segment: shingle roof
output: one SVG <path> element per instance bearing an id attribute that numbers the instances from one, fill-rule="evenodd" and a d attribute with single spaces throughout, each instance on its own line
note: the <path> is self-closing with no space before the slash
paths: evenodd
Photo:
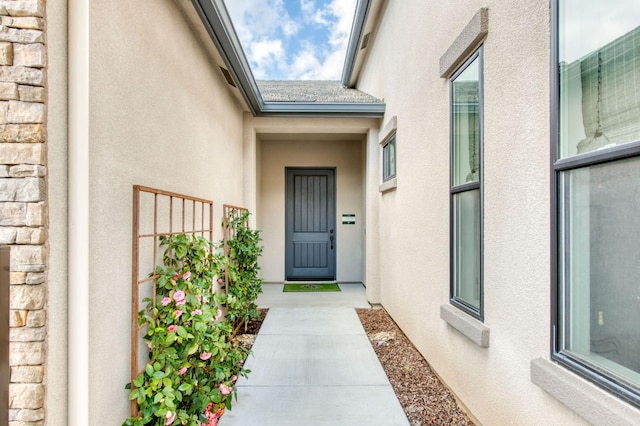
<path id="1" fill-rule="evenodd" d="M 358 90 L 343 87 L 340 81 L 303 81 L 281 80 L 257 80 L 256 82 L 264 102 L 305 102 L 328 103 L 382 103 L 382 101 L 368 94 Z"/>

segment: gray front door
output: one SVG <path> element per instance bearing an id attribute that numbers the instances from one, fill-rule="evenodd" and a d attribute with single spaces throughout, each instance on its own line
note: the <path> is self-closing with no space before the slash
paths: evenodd
<path id="1" fill-rule="evenodd" d="M 287 280 L 335 280 L 336 273 L 335 194 L 335 169 L 286 168 L 286 231 L 285 268 Z"/>

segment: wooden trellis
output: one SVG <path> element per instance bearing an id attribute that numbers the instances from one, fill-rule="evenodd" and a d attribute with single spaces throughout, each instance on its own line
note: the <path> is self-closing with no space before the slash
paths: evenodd
<path id="1" fill-rule="evenodd" d="M 146 327 L 138 327 L 138 317 L 141 301 L 144 297 L 156 298 L 156 279 L 155 268 L 160 262 L 159 237 L 180 234 L 187 234 L 201 236 L 213 241 L 213 205 L 212 201 L 157 189 L 134 185 L 133 190 L 132 271 L 131 344 L 131 384 L 144 368 L 138 364 L 141 351 L 147 349 L 142 344 L 141 335 Z M 131 415 L 136 417 L 138 410 L 137 404 L 134 399 L 131 403 Z M 141 271 L 145 276 L 141 277 Z"/>
<path id="2" fill-rule="evenodd" d="M 222 225 L 223 233 L 223 248 L 225 257 L 229 258 L 229 253 L 230 249 L 227 242 L 234 237 L 233 233 L 234 231 L 230 224 L 234 219 L 241 217 L 243 213 L 249 211 L 246 208 L 224 204 L 223 207 L 223 221 Z M 229 290 L 228 268 L 225 268 L 224 287 L 226 293 L 228 294 Z"/>

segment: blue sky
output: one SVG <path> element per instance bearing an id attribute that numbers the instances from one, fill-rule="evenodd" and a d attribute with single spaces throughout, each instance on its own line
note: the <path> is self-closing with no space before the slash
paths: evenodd
<path id="1" fill-rule="evenodd" d="M 225 4 L 231 16 L 237 33 L 256 79 L 293 80 L 340 80 L 349 36 L 351 31 L 356 0 L 225 0 Z"/>

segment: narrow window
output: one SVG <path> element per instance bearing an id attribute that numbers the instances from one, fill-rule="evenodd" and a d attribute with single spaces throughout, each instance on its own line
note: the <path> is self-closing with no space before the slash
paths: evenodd
<path id="1" fill-rule="evenodd" d="M 394 133 L 383 145 L 383 181 L 386 181 L 396 176 L 396 134 Z"/>
<path id="2" fill-rule="evenodd" d="M 451 187 L 450 191 L 451 231 L 451 303 L 480 319 L 483 317 L 482 282 L 482 61 L 482 47 L 451 77 L 450 88 L 451 110 Z"/>
<path id="3" fill-rule="evenodd" d="M 640 405 L 640 30 L 640 3 L 636 0 L 612 0 L 608 2 L 576 0 L 556 0 L 554 6 L 553 133 L 555 202 L 554 207 L 555 290 L 554 349 L 552 356 L 559 362 L 635 404 Z"/>

